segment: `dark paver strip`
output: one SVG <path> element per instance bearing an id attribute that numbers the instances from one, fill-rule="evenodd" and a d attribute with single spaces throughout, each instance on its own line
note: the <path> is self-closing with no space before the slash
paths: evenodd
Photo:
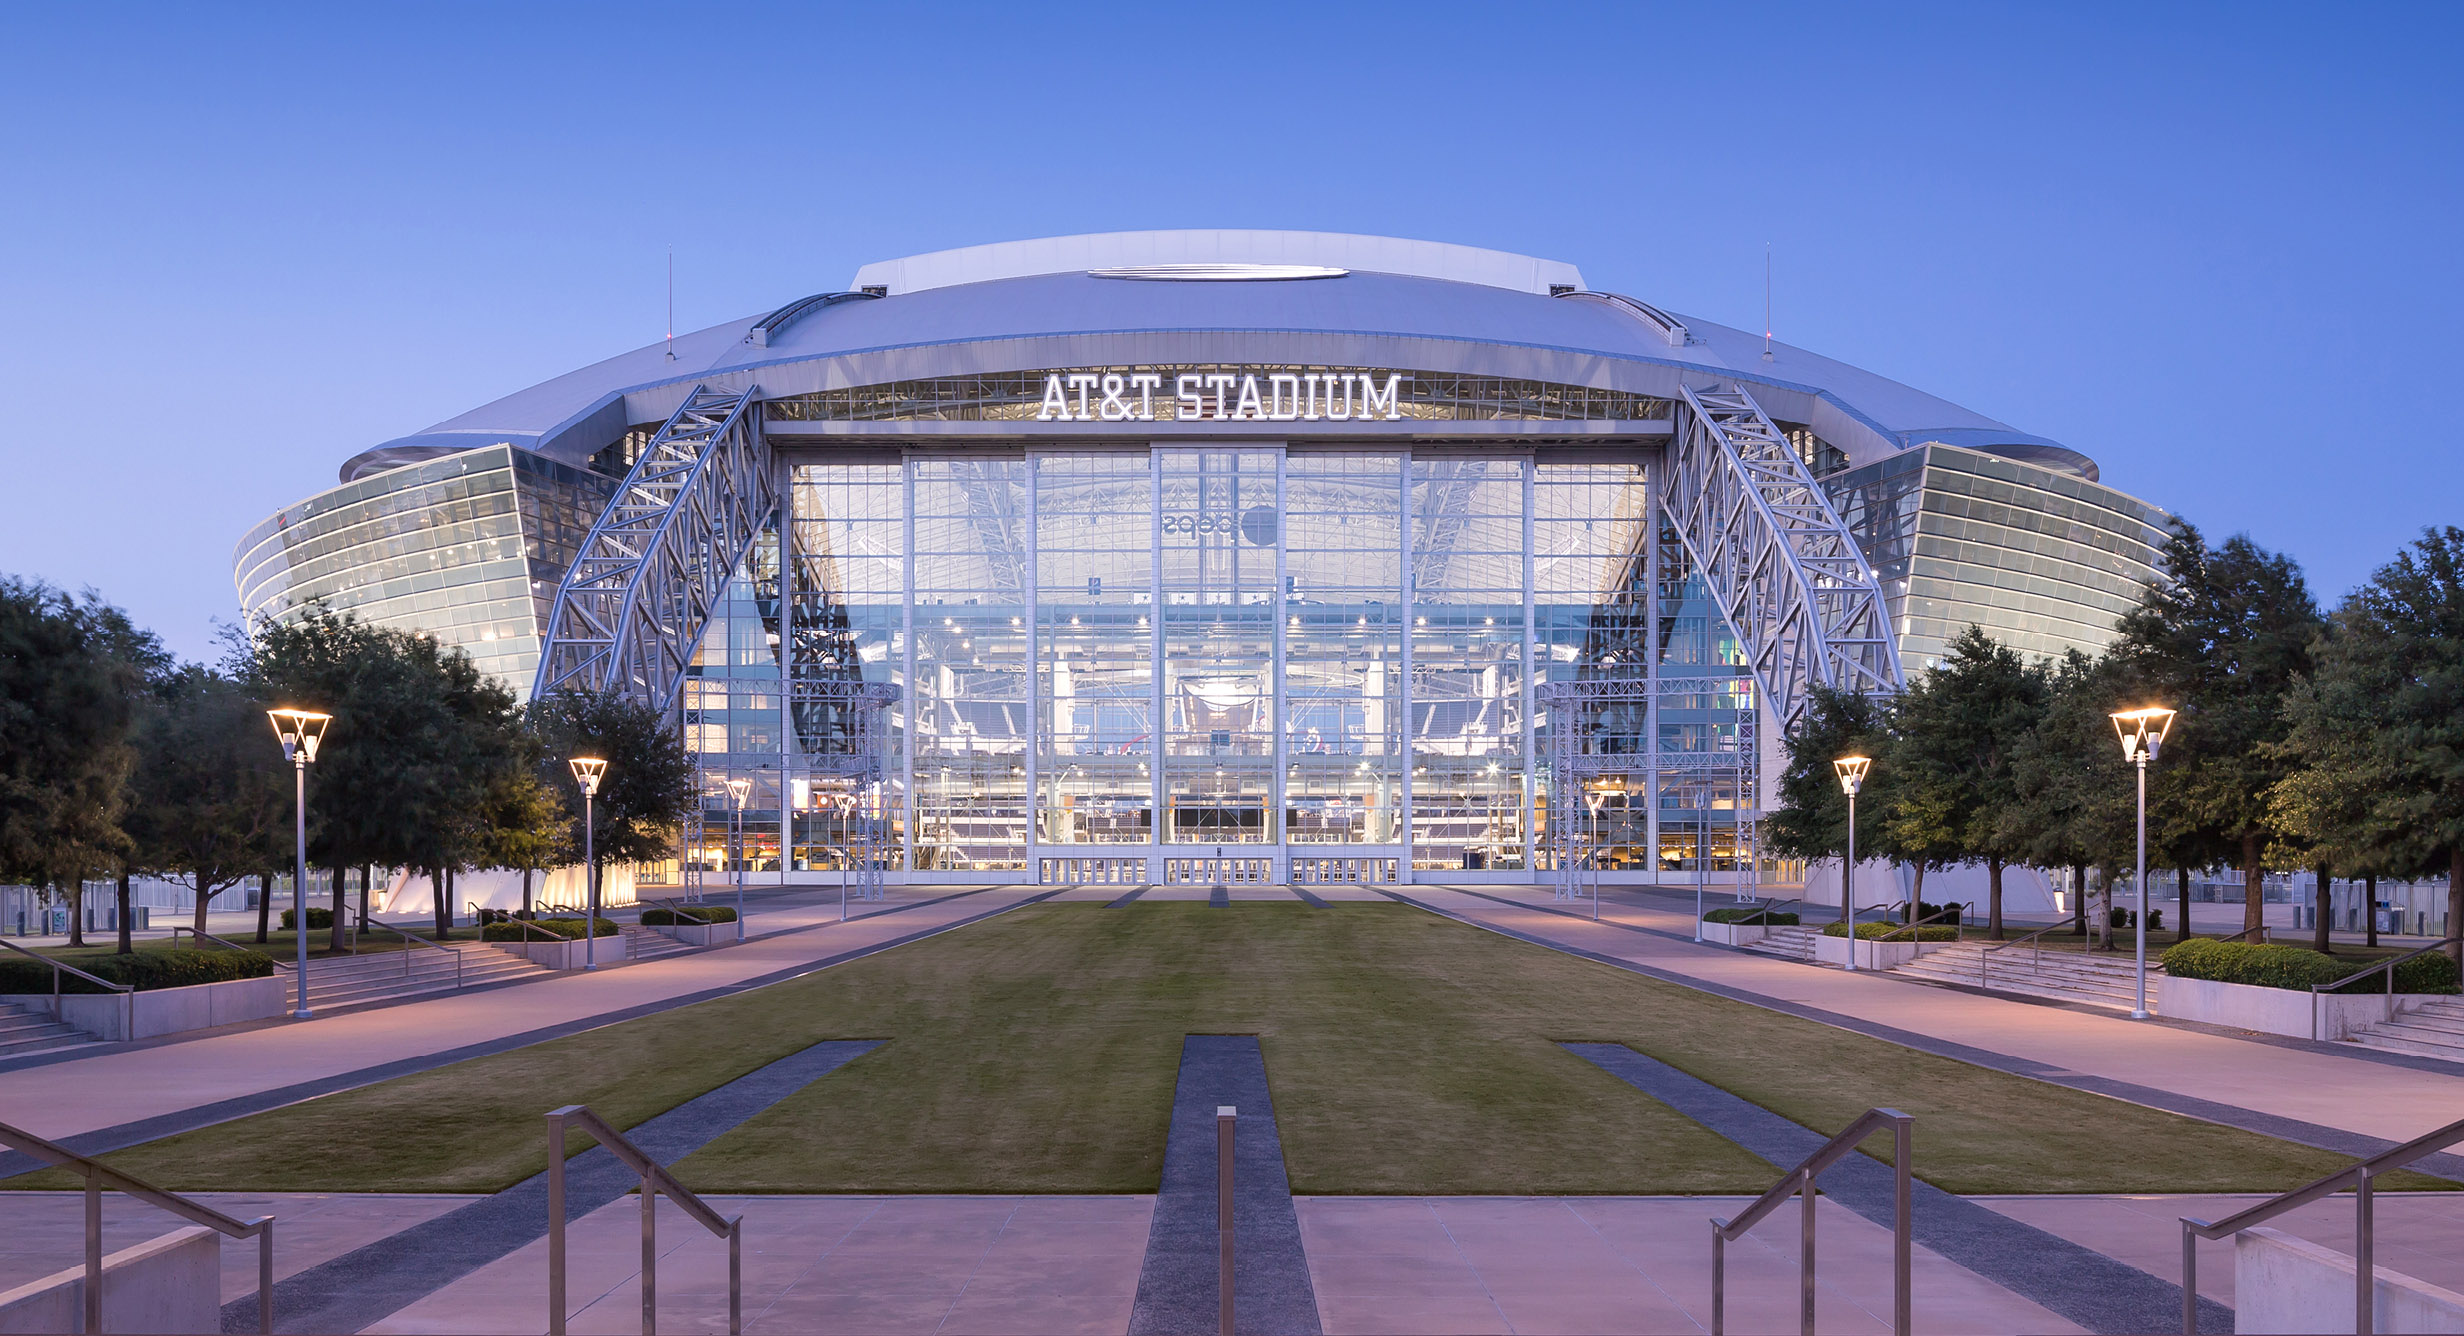
<path id="1" fill-rule="evenodd" d="M 545 1042 L 653 1014 L 764 987 L 951 931 L 1048 898 L 1052 891 L 948 923 L 751 978 L 684 995 L 602 1013 L 462 1047 L 405 1059 L 65 1137 L 59 1143 L 80 1154 L 99 1155 L 315 1098 Z M 0 1180 L 45 1167 L 31 1157 L 14 1151 L 0 1154 Z M 875 914 L 896 913 L 984 892 L 964 892 Z"/>
<path id="2" fill-rule="evenodd" d="M 1392 890 L 1382 892 L 1397 901 L 1484 930 L 1697 991 L 1836 1027 L 1959 1061 L 2103 1095 L 2340 1154 L 2365 1158 L 2400 1144 L 2393 1141 L 2120 1080 L 2081 1073 L 2031 1059 L 1985 1049 L 1685 975 L 1458 915 Z M 2423 1172 L 2464 1182 L 2464 1155 L 2444 1152 L 2423 1157 L 2411 1167 Z"/>
<path id="3" fill-rule="evenodd" d="M 1162 1175 L 1129 1328 L 1130 1336 L 1172 1336 L 1217 1330 L 1220 1298 L 1217 1211 L 1216 1109 L 1235 1105 L 1235 1324 L 1243 1336 L 1319 1336 L 1322 1328 L 1287 1177 L 1259 1042 L 1255 1036 L 1193 1035 L 1185 1037 Z"/>
<path id="4" fill-rule="evenodd" d="M 1107 907 L 1123 907 L 1135 902 L 1151 887 L 1146 885 L 1141 885 L 1114 900 L 1108 902 Z"/>
<path id="5" fill-rule="evenodd" d="M 2082 1326 L 2103 1334 L 2164 1331 L 2179 1324 L 2181 1288 L 2132 1266 L 1918 1180 L 1912 1183 L 1912 1234 L 1916 1243 Z M 1562 1046 L 1783 1170 L 1797 1165 L 1824 1145 L 1829 1138 L 1622 1045 L 1568 1042 Z M 1892 1168 L 1865 1155 L 1849 1155 L 1817 1180 L 1821 1192 L 1885 1229 L 1893 1226 L 1895 1187 Z M 2231 1332 L 2233 1311 L 2204 1297 L 2200 1302 L 2202 1331 Z M 1923 1144 L 1921 1125 L 1914 1145 L 1921 1164 Z"/>
<path id="6" fill-rule="evenodd" d="M 1321 897 L 1299 885 L 1294 884 L 1287 887 L 1294 895 L 1313 907 L 1320 908 L 1328 907 L 1327 902 Z"/>
<path id="7" fill-rule="evenodd" d="M 297 1273 L 275 1286 L 275 1314 L 279 1331 L 355 1332 L 544 1237 L 548 1228 L 548 1181 L 544 1172 L 514 1186 Z M 716 1088 L 627 1130 L 626 1138 L 659 1162 L 672 1164 L 792 1094 L 877 1046 L 878 1040 L 821 1042 Z M 567 1218 L 574 1221 L 638 1188 L 639 1178 L 601 1146 L 568 1159 L 566 1172 Z M 224 1332 L 257 1330 L 257 1298 L 253 1295 L 223 1306 Z M 544 1123 L 529 1129 L 544 1139 Z"/>
<path id="8" fill-rule="evenodd" d="M 1223 885 L 1216 885 L 1211 890 L 1208 902 L 1211 907 L 1226 908 L 1231 904 L 1227 887 Z"/>

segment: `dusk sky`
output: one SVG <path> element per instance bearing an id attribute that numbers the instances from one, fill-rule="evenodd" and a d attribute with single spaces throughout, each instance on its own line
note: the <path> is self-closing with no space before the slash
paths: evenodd
<path id="1" fill-rule="evenodd" d="M 2464 358 L 2457 217 L 2464 200 L 2464 7 L 2442 6 L 1043 6 L 10 6 L 1 16 L 0 389 L 11 412 L 0 571 L 98 590 L 191 658 L 211 655 L 214 622 L 233 620 L 232 544 L 271 510 L 333 485 L 346 456 L 664 333 L 671 247 L 679 331 L 842 286 L 861 262 L 972 243 L 1101 230 L 1222 226 L 1363 232 L 1461 242 L 1576 262 L 1589 284 L 1742 329 L 1761 326 L 1768 244 L 1779 338 L 1900 380 L 2096 457 L 2106 482 L 2224 534 L 2291 552 L 2330 602 L 2428 525 L 2464 522 L 2454 389 Z"/>

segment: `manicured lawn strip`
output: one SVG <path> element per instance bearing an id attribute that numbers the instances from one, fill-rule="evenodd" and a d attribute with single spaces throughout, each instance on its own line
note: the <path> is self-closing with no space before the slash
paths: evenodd
<path id="1" fill-rule="evenodd" d="M 1891 1103 L 1918 1115 L 1918 1173 L 1956 1192 L 2240 1191 L 2284 1189 L 2345 1163 L 2329 1153 L 1957 1062 L 1555 953 L 1400 906 L 1156 904 L 1113 910 L 1090 904 L 1040 905 L 787 983 L 271 1112 L 107 1157 L 141 1176 L 188 1189 L 487 1192 L 544 1167 L 543 1111 L 581 1101 L 626 1126 L 822 1038 L 886 1037 L 882 1047 L 722 1137 L 679 1166 L 684 1181 L 704 1191 L 1151 1192 L 1157 1180 L 1182 1034 L 1258 1033 L 1264 1047 L 1294 1189 L 1304 1193 L 1660 1193 L 1760 1191 L 1772 1168 L 1555 1045 L 1574 1038 L 1622 1042 L 1822 1131 L 1843 1125 L 1868 1106 Z M 72 1186 L 37 1174 L 6 1186 Z"/>

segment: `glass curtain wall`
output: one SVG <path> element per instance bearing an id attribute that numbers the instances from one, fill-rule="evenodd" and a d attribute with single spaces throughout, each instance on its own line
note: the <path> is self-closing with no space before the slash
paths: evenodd
<path id="1" fill-rule="evenodd" d="M 1285 463 L 1284 694 L 1284 803 L 1287 841 L 1293 845 L 1401 845 L 1403 834 L 1399 817 L 1404 764 L 1402 742 L 1402 601 L 1404 458 L 1398 454 L 1329 454 L 1292 452 Z"/>
<path id="2" fill-rule="evenodd" d="M 909 464 L 913 513 L 913 865 L 919 872 L 1004 873 L 1025 870 L 1028 820 L 1029 640 L 1029 474 L 1025 459 L 916 459 Z"/>
<path id="3" fill-rule="evenodd" d="M 1582 846 L 1599 850 L 1603 869 L 1647 871 L 1652 865 L 1649 835 L 1651 634 L 1648 542 L 1652 537 L 1646 467 L 1637 463 L 1537 465 L 1533 493 L 1533 573 L 1536 679 L 1551 682 L 1589 681 L 1621 684 L 1588 707 L 1579 722 L 1587 734 L 1591 770 L 1573 819 L 1582 822 Z M 1545 818 L 1550 725 L 1544 712 L 1532 754 L 1543 778 L 1536 816 Z M 1545 861 L 1550 845 L 1539 838 L 1535 850 Z"/>
<path id="4" fill-rule="evenodd" d="M 1410 467 L 1413 623 L 1410 642 L 1411 766 L 1407 805 L 1411 814 L 1413 868 L 1430 871 L 1525 868 L 1526 646 L 1527 464 L 1519 458 L 1413 458 Z"/>
<path id="5" fill-rule="evenodd" d="M 1036 840 L 1080 855 L 1098 851 L 1070 846 L 1144 846 L 1153 838 L 1156 735 L 1153 612 L 1156 472 L 1149 453 L 1143 451 L 1045 456 L 1035 459 Z"/>
<path id="6" fill-rule="evenodd" d="M 1655 698 L 1658 871 L 1663 875 L 1729 873 L 1752 869 L 1751 810 L 1756 802 L 1758 698 L 1744 648 L 1732 632 L 1672 528 L 1662 523 L 1658 589 L 1660 690 Z M 1675 689 L 1688 680 L 1703 690 Z"/>
<path id="7" fill-rule="evenodd" d="M 867 722 L 850 716 L 844 705 L 847 685 L 868 682 L 907 686 L 905 468 L 894 463 L 794 467 L 789 477 L 793 522 L 788 753 L 791 871 L 832 871 L 850 869 L 864 818 L 879 820 L 888 837 L 876 855 L 887 870 L 905 868 L 907 697 Z M 882 783 L 861 784 L 857 749 L 867 744 L 882 764 Z"/>
<path id="8" fill-rule="evenodd" d="M 776 874 L 780 869 L 784 719 L 780 665 L 779 544 L 775 527 L 757 540 L 744 568 L 720 599 L 711 627 L 687 669 L 681 704 L 686 739 L 696 758 L 702 799 L 699 832 L 689 830 L 684 871 L 702 874 L 706 889 L 730 878 L 739 867 L 748 874 Z M 735 805 L 727 784 L 736 779 L 748 780 L 740 840 L 735 837 Z"/>
<path id="9" fill-rule="evenodd" d="M 1280 451 L 1163 449 L 1156 452 L 1160 490 L 1157 585 L 1161 596 L 1157 652 L 1163 665 L 1163 781 L 1160 792 L 1164 842 L 1187 845 L 1260 845 L 1281 840 L 1275 809 L 1277 712 L 1276 667 L 1281 554 Z"/>

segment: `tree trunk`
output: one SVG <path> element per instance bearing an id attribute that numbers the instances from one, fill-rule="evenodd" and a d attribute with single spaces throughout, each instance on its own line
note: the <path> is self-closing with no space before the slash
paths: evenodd
<path id="1" fill-rule="evenodd" d="M 330 898 L 332 907 L 331 950 L 340 955 L 346 948 L 348 926 L 346 909 L 347 887 L 347 866 L 338 863 L 333 869 L 333 879 Z M 303 913 L 303 930 L 305 925 Z"/>
<path id="2" fill-rule="evenodd" d="M 456 876 L 456 869 L 448 865 L 445 874 L 445 893 L 436 906 L 437 916 L 436 927 L 437 939 L 443 941 L 449 937 L 453 920 Z"/>
<path id="3" fill-rule="evenodd" d="M 1921 860 L 1914 864 L 1914 876 L 1909 899 L 1903 910 L 1902 924 L 1914 923 L 1920 915 L 1922 904 L 1922 887 L 1927 865 Z"/>
<path id="4" fill-rule="evenodd" d="M 203 874 L 199 874 L 195 879 L 197 895 L 193 913 L 193 929 L 201 935 L 207 931 L 207 914 L 211 894 L 205 890 Z"/>
<path id="5" fill-rule="evenodd" d="M 130 875 L 124 867 L 118 875 L 116 889 L 117 939 L 117 954 L 125 955 L 134 954 L 131 932 L 131 898 Z M 202 917 L 200 913 L 200 931 L 202 931 Z"/>
<path id="6" fill-rule="evenodd" d="M 532 870 L 526 867 L 522 871 L 522 889 L 521 908 L 525 918 L 532 916 Z"/>
<path id="7" fill-rule="evenodd" d="M 360 926 L 364 930 L 369 916 L 371 901 L 372 865 L 362 865 L 360 872 L 359 920 Z"/>
<path id="8" fill-rule="evenodd" d="M 2003 939 L 2003 880 L 2004 862 L 1998 858 L 1989 858 L 1987 862 L 1989 882 L 1989 916 L 1988 935 L 1995 940 Z"/>
<path id="9" fill-rule="evenodd" d="M 2364 877 L 2365 890 L 2364 913 L 2365 945 L 2374 950 L 2378 945 L 2378 929 L 2376 887 L 2376 873 L 2368 873 Z"/>
<path id="10" fill-rule="evenodd" d="M 445 912 L 444 908 L 446 893 L 446 872 L 441 868 L 430 868 L 429 875 L 432 891 L 432 919 L 441 923 Z"/>
<path id="11" fill-rule="evenodd" d="M 2244 941 L 2262 940 L 2264 934 L 2256 932 L 2263 924 L 2263 882 L 2264 872 L 2261 862 L 2260 838 L 2255 835 L 2246 835 L 2242 841 L 2242 866 L 2245 888 L 2245 904 Z"/>
<path id="12" fill-rule="evenodd" d="M 2313 937 L 2313 949 L 2326 954 L 2332 954 L 2330 931 L 2332 916 L 2332 884 L 2329 864 L 2322 859 L 2316 867 L 2317 887 L 2315 897 Z"/>
<path id="13" fill-rule="evenodd" d="M 255 941 L 260 944 L 268 943 L 270 938 L 272 883 L 271 873 L 261 872 L 258 877 L 259 885 L 259 900 L 258 917 Z"/>
<path id="14" fill-rule="evenodd" d="M 82 919 L 83 884 L 81 879 L 65 883 L 56 883 L 61 890 L 69 910 L 69 946 L 75 948 L 85 946 Z"/>
<path id="15" fill-rule="evenodd" d="M 2087 900 L 2087 887 L 2086 868 L 2081 865 L 2074 865 L 2071 869 L 2072 877 L 2073 923 L 2072 936 L 2083 937 L 2087 935 L 2086 904 Z"/>
<path id="16" fill-rule="evenodd" d="M 2191 899 L 2190 884 L 2190 871 L 2187 867 L 2177 868 L 2177 907 L 2176 942 L 2186 940 L 2189 934 L 2191 921 L 2190 912 Z"/>
<path id="17" fill-rule="evenodd" d="M 2446 934 L 2452 938 L 2464 933 L 2464 842 L 2459 842 L 2451 851 Z M 2451 941 L 2446 950 L 2450 957 L 2464 967 L 2464 941 Z"/>

